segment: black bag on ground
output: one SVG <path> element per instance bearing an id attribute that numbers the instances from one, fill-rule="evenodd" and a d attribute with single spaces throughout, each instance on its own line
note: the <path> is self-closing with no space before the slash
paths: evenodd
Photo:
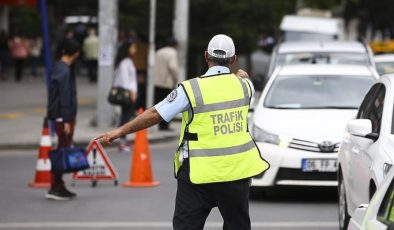
<path id="1" fill-rule="evenodd" d="M 109 103 L 113 105 L 129 105 L 132 103 L 130 93 L 130 91 L 121 87 L 112 87 L 107 98 Z"/>
<path id="2" fill-rule="evenodd" d="M 86 169 L 90 167 L 87 158 L 85 154 L 86 150 L 84 148 L 72 147 L 66 147 L 64 148 L 59 148 L 55 150 L 50 151 L 49 156 L 50 154 L 51 166 L 51 171 L 56 174 L 75 172 Z"/>

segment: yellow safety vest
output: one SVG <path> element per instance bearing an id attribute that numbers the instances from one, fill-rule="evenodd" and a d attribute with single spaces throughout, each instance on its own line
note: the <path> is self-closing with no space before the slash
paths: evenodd
<path id="1" fill-rule="evenodd" d="M 177 175 L 181 165 L 179 157 L 182 151 L 183 142 L 187 142 L 190 167 L 190 178 L 191 182 L 196 184 L 232 181 L 251 177 L 260 173 L 267 169 L 269 165 L 266 161 L 262 159 L 259 151 L 248 130 L 247 117 L 251 95 L 251 90 L 246 80 L 239 78 L 233 74 L 223 74 L 211 76 L 200 77 L 185 81 L 180 84 L 184 89 L 190 103 L 192 112 L 186 111 L 183 114 L 178 150 L 175 155 L 175 175 Z"/>

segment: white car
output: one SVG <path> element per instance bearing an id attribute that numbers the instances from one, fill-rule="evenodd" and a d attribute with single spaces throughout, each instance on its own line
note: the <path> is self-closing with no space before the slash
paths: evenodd
<path id="1" fill-rule="evenodd" d="M 346 228 L 350 217 L 354 215 L 354 210 L 361 204 L 368 203 L 376 190 L 382 183 L 386 174 L 391 167 L 394 161 L 394 136 L 393 115 L 394 93 L 394 75 L 384 75 L 372 86 L 366 95 L 359 109 L 356 119 L 349 121 L 341 146 L 338 158 L 339 206 L 339 218 L 341 230 Z"/>
<path id="2" fill-rule="evenodd" d="M 320 17 L 296 15 L 285 15 L 282 19 L 279 27 L 281 32 L 283 35 L 283 39 L 287 41 L 304 40 L 311 40 L 320 41 L 335 40 L 339 39 L 343 33 L 343 21 L 339 19 L 335 18 Z"/>
<path id="3" fill-rule="evenodd" d="M 329 64 L 340 64 L 363 65 L 375 66 L 372 51 L 369 46 L 357 41 L 326 41 L 324 42 L 311 41 L 283 42 L 276 46 L 272 54 L 267 77 L 270 76 L 276 67 L 284 65 L 297 64 L 312 64 L 316 63 Z"/>
<path id="4" fill-rule="evenodd" d="M 380 55 L 375 55 L 374 60 L 375 58 L 376 69 L 377 71 L 380 75 L 394 73 L 394 54 L 382 54 Z"/>
<path id="5" fill-rule="evenodd" d="M 369 204 L 362 204 L 355 210 L 354 215 L 351 219 L 347 230 L 394 230 L 394 205 L 393 201 L 394 193 L 394 170 L 391 169 L 383 183 L 380 187 L 376 192 Z"/>
<path id="6" fill-rule="evenodd" d="M 260 98 L 256 105 L 250 124 L 251 133 L 261 152 L 262 157 L 269 162 L 270 168 L 263 173 L 252 178 L 251 188 L 253 195 L 258 190 L 279 185 L 292 186 L 337 186 L 337 153 L 347 122 L 355 116 L 361 101 L 366 92 L 377 77 L 376 73 L 371 67 L 351 65 L 333 65 L 317 64 L 315 65 L 295 65 L 283 66 L 276 70 L 264 89 Z"/>

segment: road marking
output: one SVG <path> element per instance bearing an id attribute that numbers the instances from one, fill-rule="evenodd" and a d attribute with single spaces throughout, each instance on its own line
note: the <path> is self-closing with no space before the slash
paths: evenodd
<path id="1" fill-rule="evenodd" d="M 172 228 L 172 222 L 10 222 L 4 223 L 0 223 L 0 229 L 24 228 L 28 229 L 35 228 L 96 228 L 138 228 L 161 228 L 165 227 Z M 338 228 L 338 222 L 253 222 L 252 225 L 253 228 L 282 228 L 286 227 L 297 228 L 315 228 L 327 227 Z M 205 224 L 205 228 L 217 228 L 223 226 L 223 222 L 208 222 Z"/>
<path id="2" fill-rule="evenodd" d="M 93 105 L 95 101 L 94 99 L 90 98 L 79 98 L 78 101 L 78 105 L 80 106 Z"/>
<path id="3" fill-rule="evenodd" d="M 12 112 L 10 113 L 6 113 L 0 114 L 0 119 L 13 120 L 20 118 L 26 115 L 25 113 L 17 112 Z"/>
<path id="4" fill-rule="evenodd" d="M 27 116 L 32 113 L 38 113 L 43 114 L 41 113 L 46 113 L 47 109 L 46 107 L 36 107 L 34 108 L 24 112 L 17 112 L 1 113 L 0 115 L 0 119 L 5 120 L 13 120 L 21 118 Z M 87 106 L 94 105 L 95 101 L 93 98 L 83 98 L 85 97 L 77 99 L 79 100 L 78 105 L 82 107 L 85 106 Z"/>
<path id="5" fill-rule="evenodd" d="M 45 107 L 38 107 L 31 110 L 35 113 L 46 113 L 47 108 Z"/>

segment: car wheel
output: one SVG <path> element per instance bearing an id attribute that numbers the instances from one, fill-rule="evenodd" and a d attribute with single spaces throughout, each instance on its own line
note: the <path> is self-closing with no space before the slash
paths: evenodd
<path id="1" fill-rule="evenodd" d="M 339 224 L 340 230 L 346 230 L 348 226 L 350 218 L 350 216 L 347 211 L 347 207 L 346 192 L 344 182 L 342 177 L 340 174 L 339 181 L 339 191 L 338 189 L 339 195 L 339 204 L 338 208 L 339 220 Z"/>

